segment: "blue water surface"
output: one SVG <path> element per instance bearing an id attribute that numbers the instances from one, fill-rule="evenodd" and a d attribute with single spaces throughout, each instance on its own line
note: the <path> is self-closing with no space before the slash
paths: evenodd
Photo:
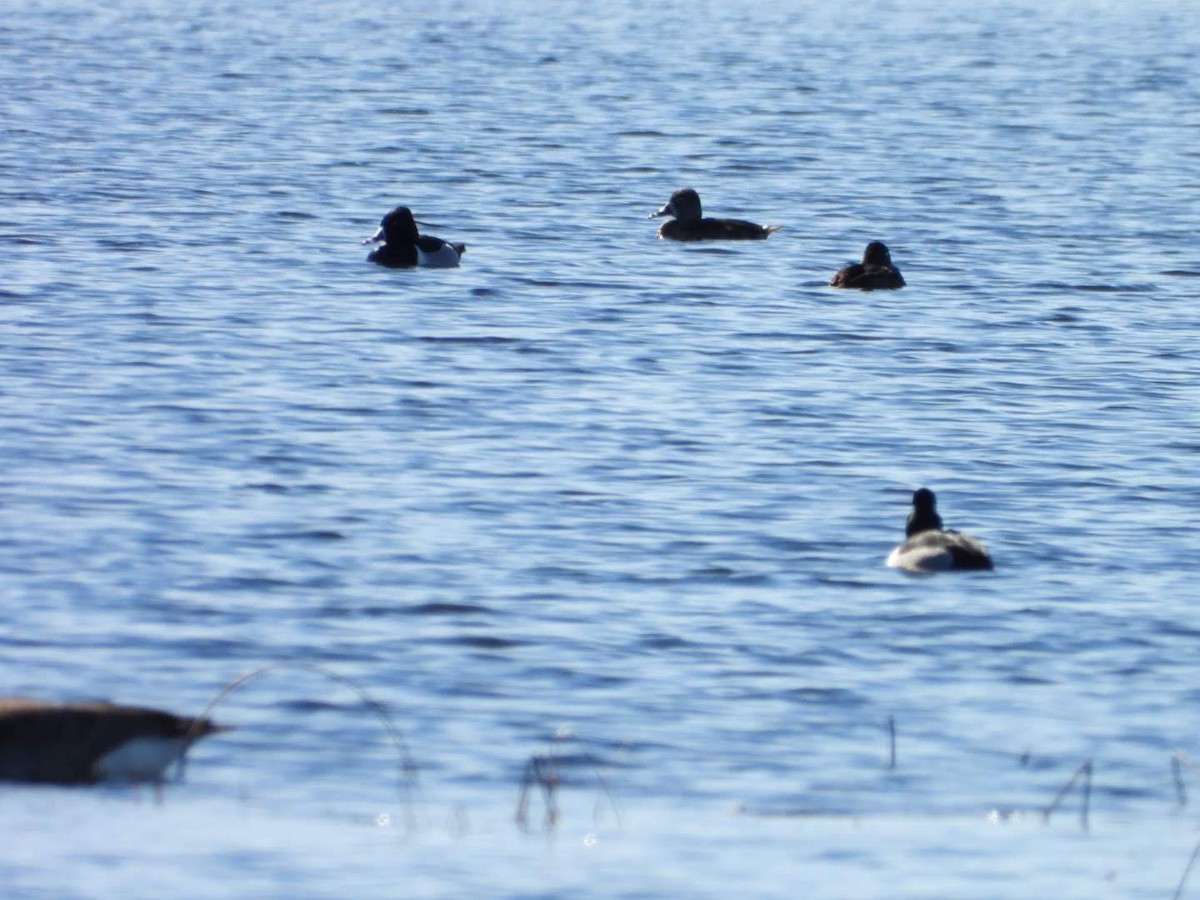
<path id="1" fill-rule="evenodd" d="M 295 2 L 283 5 L 41 0 L 7 5 L 0 21 L 0 692 L 66 699 L 97 696 L 195 714 L 238 675 L 286 662 L 225 696 L 213 716 L 238 728 L 194 748 L 185 781 L 165 790 L 4 788 L 0 894 L 16 897 L 1169 897 L 1200 833 L 1171 770 L 1195 791 L 1200 722 L 1200 489 L 1200 209 L 1200 36 L 1193 2 L 815 2 Z M 916 579 L 883 567 L 919 485 L 937 490 L 944 519 L 987 543 L 997 570 Z M 394 271 L 368 265 L 360 242 L 401 202 L 468 250 L 459 270 Z M 707 212 L 783 226 L 765 242 L 688 245 L 659 241 L 648 215 L 684 184 L 701 192 Z M 825 284 L 871 240 L 885 240 L 909 284 L 898 292 L 837 292 Z M 1085 760 L 1094 763 L 1086 817 L 1080 779 L 1046 823 L 1040 812 Z"/>

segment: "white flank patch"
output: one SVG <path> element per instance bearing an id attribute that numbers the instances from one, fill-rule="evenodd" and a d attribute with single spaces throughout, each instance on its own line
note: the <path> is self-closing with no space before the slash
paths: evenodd
<path id="1" fill-rule="evenodd" d="M 887 558 L 886 565 L 914 572 L 926 572 L 946 570 L 953 568 L 954 564 L 952 555 L 947 548 L 926 546 L 912 547 L 901 545 L 894 549 Z"/>
<path id="2" fill-rule="evenodd" d="M 126 741 L 93 764 L 93 772 L 97 778 L 136 781 L 160 781 L 166 767 L 177 758 L 184 743 L 180 738 L 140 737 Z"/>
<path id="3" fill-rule="evenodd" d="M 446 244 L 434 252 L 428 253 L 417 247 L 418 265 L 422 267 L 442 268 L 457 267 L 460 259 L 459 255 L 450 244 Z"/>

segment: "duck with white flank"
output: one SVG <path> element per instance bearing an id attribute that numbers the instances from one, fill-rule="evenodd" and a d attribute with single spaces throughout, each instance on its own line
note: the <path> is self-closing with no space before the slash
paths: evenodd
<path id="1" fill-rule="evenodd" d="M 368 261 L 391 268 L 429 267 L 434 268 L 444 268 L 457 267 L 466 248 L 464 243 L 451 243 L 435 236 L 418 234 L 417 223 L 408 207 L 399 206 L 384 216 L 377 232 L 362 243 L 384 242 L 369 253 Z"/>
<path id="2" fill-rule="evenodd" d="M 111 779 L 161 784 L 168 765 L 182 759 L 190 745 L 204 736 L 230 729 L 203 718 L 188 718 L 153 709 L 100 702 L 58 703 L 24 698 L 0 697 L 0 780 L 64 784 L 88 784 Z"/>
<path id="3" fill-rule="evenodd" d="M 700 196 L 692 188 L 682 188 L 673 193 L 666 204 L 656 213 L 651 214 L 649 218 L 668 216 L 674 217 L 660 226 L 657 233 L 660 238 L 683 241 L 719 240 L 762 240 L 781 228 L 776 225 L 763 226 L 749 221 L 735 219 L 703 218 Z"/>
<path id="4" fill-rule="evenodd" d="M 913 494 L 911 511 L 906 522 L 906 540 L 893 550 L 886 560 L 886 565 L 916 572 L 928 572 L 953 569 L 976 570 L 992 570 L 993 563 L 984 546 L 974 538 L 952 529 L 944 529 L 941 518 L 937 511 L 935 494 L 927 488 L 920 488 Z"/>
<path id="5" fill-rule="evenodd" d="M 861 262 L 846 267 L 838 271 L 829 282 L 834 287 L 868 290 L 885 289 L 897 289 L 905 286 L 905 282 L 900 272 L 893 264 L 887 246 L 880 241 L 872 241 L 866 246 Z"/>

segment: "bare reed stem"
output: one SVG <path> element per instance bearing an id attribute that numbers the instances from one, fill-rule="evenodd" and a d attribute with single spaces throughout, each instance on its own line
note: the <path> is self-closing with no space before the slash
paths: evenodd
<path id="1" fill-rule="evenodd" d="M 557 759 L 553 754 L 545 756 L 533 755 L 526 764 L 522 780 L 522 785 L 514 817 L 517 824 L 523 828 L 527 828 L 527 816 L 531 789 L 535 785 L 541 788 L 545 812 L 544 828 L 551 831 L 559 821 L 560 815 L 556 797 L 556 792 L 561 780 L 559 776 Z"/>
<path id="2" fill-rule="evenodd" d="M 1093 769 L 1093 761 L 1088 759 L 1078 766 L 1073 774 L 1058 792 L 1052 801 L 1043 811 L 1043 822 L 1048 823 L 1051 815 L 1078 780 L 1083 777 L 1081 817 L 1081 826 L 1084 831 L 1089 831 L 1089 819 L 1090 799 Z"/>
<path id="3" fill-rule="evenodd" d="M 1194 770 L 1195 766 L 1187 755 L 1182 750 L 1177 750 L 1172 753 L 1171 762 L 1172 779 L 1176 792 L 1178 805 L 1181 809 L 1188 804 L 1188 798 L 1186 786 L 1183 777 L 1183 770 L 1185 766 Z"/>
<path id="4" fill-rule="evenodd" d="M 416 828 L 414 793 L 416 789 L 417 767 L 400 733 L 385 707 L 368 694 L 366 690 L 351 679 L 331 671 L 316 663 L 284 661 L 262 666 L 245 673 L 224 685 L 205 708 L 196 722 L 206 719 L 219 703 L 234 690 L 265 674 L 283 669 L 302 671 L 318 674 L 349 689 L 371 708 L 381 722 L 397 751 L 402 798 L 406 814 L 406 822 L 411 832 Z"/>
<path id="5" fill-rule="evenodd" d="M 896 727 L 894 715 L 889 715 L 888 721 L 889 739 L 889 757 L 888 770 L 895 770 L 897 763 L 896 740 Z"/>
<path id="6" fill-rule="evenodd" d="M 559 729 L 554 735 L 547 753 L 542 755 L 533 754 L 525 765 L 514 819 L 521 828 L 527 829 L 531 793 L 535 786 L 541 790 L 545 812 L 544 828 L 551 831 L 558 823 L 561 817 L 557 800 L 558 790 L 562 785 L 560 773 L 561 762 L 557 749 L 561 743 L 575 738 L 568 729 Z M 596 766 L 592 754 L 584 752 L 581 758 L 587 762 L 616 819 L 617 827 L 623 829 L 621 814 L 611 790 Z M 598 799 L 593 809 L 593 825 L 598 822 L 601 805 Z"/>
<path id="7" fill-rule="evenodd" d="M 1180 900 L 1182 897 L 1186 881 L 1191 869 L 1200 853 L 1200 842 L 1194 849 L 1182 874 L 1176 889 L 1172 896 L 1172 900 Z"/>

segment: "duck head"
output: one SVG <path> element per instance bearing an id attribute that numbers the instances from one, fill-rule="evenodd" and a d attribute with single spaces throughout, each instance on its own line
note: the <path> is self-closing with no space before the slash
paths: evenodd
<path id="1" fill-rule="evenodd" d="M 870 265 L 884 267 L 892 267 L 889 250 L 884 243 L 877 241 L 871 241 L 864 250 L 862 261 L 863 266 Z M 931 504 L 933 495 L 926 489 L 920 489 L 926 491 L 930 498 Z"/>
<path id="2" fill-rule="evenodd" d="M 697 192 L 690 188 L 681 188 L 673 193 L 666 204 L 656 213 L 651 215 L 650 218 L 665 216 L 670 216 L 681 222 L 688 222 L 699 221 L 702 217 L 701 201 Z"/>
<path id="3" fill-rule="evenodd" d="M 417 223 L 408 207 L 399 206 L 388 213 L 382 218 L 379 229 L 363 243 L 375 243 L 381 241 L 394 244 L 415 243 L 418 237 Z"/>
<path id="4" fill-rule="evenodd" d="M 909 515 L 906 525 L 906 536 L 910 537 L 924 531 L 939 530 L 943 527 L 941 518 L 936 509 L 936 499 L 934 494 L 930 489 L 922 487 L 914 492 L 912 500 L 912 510 Z"/>

